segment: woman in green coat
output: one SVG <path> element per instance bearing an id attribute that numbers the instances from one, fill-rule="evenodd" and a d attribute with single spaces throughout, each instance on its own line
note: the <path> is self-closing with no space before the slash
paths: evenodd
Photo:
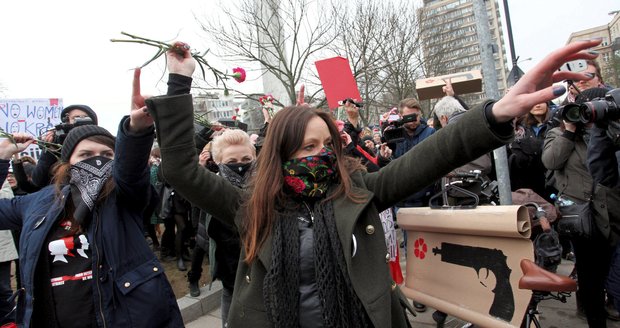
<path id="1" fill-rule="evenodd" d="M 162 172 L 167 181 L 188 200 L 220 219 L 237 227 L 243 244 L 228 321 L 228 327 L 404 327 L 408 324 L 399 301 L 398 290 L 391 280 L 387 263 L 389 259 L 378 213 L 458 167 L 512 140 L 512 118 L 527 113 L 534 104 L 550 100 L 564 93 L 566 88 L 551 83 L 567 79 L 583 79 L 583 74 L 556 71 L 565 61 L 577 58 L 591 59 L 598 55 L 586 50 L 600 41 L 580 41 L 555 51 L 521 79 L 504 98 L 495 103 L 489 101 L 463 115 L 460 121 L 443 129 L 379 172 L 367 173 L 343 157 L 340 135 L 330 115 L 311 109 L 300 101 L 297 106 L 283 109 L 273 118 L 257 161 L 256 172 L 247 189 L 241 190 L 198 165 L 194 142 L 192 98 L 189 94 L 195 63 L 186 44 L 177 42 L 174 49 L 185 49 L 182 55 L 171 50 L 167 53 L 169 76 L 168 95 L 147 99 L 148 110 L 154 120 L 162 155 Z M 139 73 L 134 82 L 134 96 L 139 96 Z"/>

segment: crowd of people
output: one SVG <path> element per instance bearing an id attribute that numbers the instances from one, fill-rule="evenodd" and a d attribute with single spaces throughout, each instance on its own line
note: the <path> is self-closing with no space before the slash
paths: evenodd
<path id="1" fill-rule="evenodd" d="M 147 98 L 140 93 L 140 69 L 135 70 L 130 113 L 120 123 L 116 136 L 98 125 L 96 112 L 84 104 L 64 107 L 61 127 L 42 136 L 45 146 L 38 162 L 19 154 L 38 139 L 20 132 L 0 141 L 0 181 L 5 181 L 0 202 L 0 245 L 0 324 L 12 322 L 25 327 L 182 327 L 183 321 L 172 288 L 160 262 L 174 260 L 177 270 L 186 271 L 190 296 L 200 296 L 204 259 L 208 260 L 210 277 L 223 283 L 221 306 L 224 327 L 409 327 L 406 311 L 426 311 L 426 305 L 408 301 L 398 289 L 403 280 L 399 262 L 408 240 L 398 243 L 396 214 L 402 207 L 424 207 L 455 178 L 476 176 L 481 183 L 465 186 L 477 194 L 494 180 L 492 149 L 507 145 L 511 187 L 522 203 L 536 202 L 533 220 L 539 223 L 539 233 L 554 233 L 557 200 L 608 204 L 607 210 L 595 210 L 597 228 L 592 236 L 562 239 L 563 257 L 576 259 L 574 275 L 579 284 L 578 303 L 590 327 L 605 327 L 607 316 L 616 317 L 620 302 L 620 268 L 616 247 L 620 214 L 610 202 L 620 197 L 616 149 L 620 144 L 613 132 L 620 124 L 586 124 L 563 121 L 552 101 L 568 92 L 567 102 L 581 104 L 605 95 L 611 88 L 604 83 L 592 49 L 600 40 L 574 42 L 552 53 L 529 72 L 499 100 L 467 105 L 448 84 L 443 88 L 446 96 L 435 103 L 428 121 L 417 98 L 406 98 L 384 115 L 374 130 L 363 126 L 358 112 L 363 109 L 350 98 L 342 102 L 346 118 L 338 122 L 329 111 L 314 109 L 304 102 L 303 87 L 296 104 L 273 113 L 264 109 L 265 125 L 253 136 L 238 127 L 213 126 L 206 135 L 197 136 L 190 91 L 195 64 L 187 45 L 177 41 L 174 51 L 167 51 L 168 85 L 167 95 Z M 562 63 L 576 59 L 588 60 L 586 72 L 557 72 Z M 443 205 L 466 205 L 460 194 L 448 194 Z M 17 291 L 11 289 L 11 262 L 16 267 Z M 568 80 L 575 81 L 566 87 L 552 83 Z"/>

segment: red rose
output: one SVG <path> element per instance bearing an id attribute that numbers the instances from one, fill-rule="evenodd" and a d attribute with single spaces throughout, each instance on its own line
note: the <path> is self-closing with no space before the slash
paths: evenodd
<path id="1" fill-rule="evenodd" d="M 245 81 L 246 77 L 246 72 L 243 68 L 239 67 L 232 69 L 233 73 L 232 76 L 236 81 L 240 83 Z"/>
<path id="2" fill-rule="evenodd" d="M 285 183 L 296 193 L 302 193 L 306 187 L 305 183 L 300 178 L 289 176 L 287 176 L 283 179 L 285 179 Z"/>

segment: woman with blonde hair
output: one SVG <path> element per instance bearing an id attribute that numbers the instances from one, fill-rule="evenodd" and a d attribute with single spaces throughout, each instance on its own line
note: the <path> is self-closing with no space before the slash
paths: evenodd
<path id="1" fill-rule="evenodd" d="M 223 288 L 221 302 L 221 309 L 222 317 L 227 317 L 233 295 L 235 279 L 241 246 L 238 232 L 234 225 L 228 224 L 219 219 L 212 217 L 212 213 L 201 211 L 198 232 L 204 231 L 211 242 L 209 248 L 214 247 L 213 256 L 209 258 L 212 280 L 221 280 Z M 208 145 L 214 161 L 217 166 L 218 175 L 224 178 L 233 186 L 241 189 L 245 187 L 251 175 L 252 168 L 256 157 L 256 151 L 247 133 L 238 129 L 227 129 L 217 136 Z M 191 270 L 188 274 L 189 285 L 192 296 L 200 295 L 198 284 L 202 270 L 201 266 L 204 252 L 199 248 L 193 253 Z M 205 240 L 206 236 L 197 235 L 197 241 Z M 203 158 L 201 154 L 198 158 Z M 200 166 L 205 166 L 206 162 Z"/>

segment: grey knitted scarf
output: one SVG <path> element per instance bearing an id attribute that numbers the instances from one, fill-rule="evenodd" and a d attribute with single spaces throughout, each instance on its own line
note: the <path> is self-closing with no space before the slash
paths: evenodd
<path id="1" fill-rule="evenodd" d="M 323 202 L 317 201 L 314 206 L 314 243 L 315 272 L 320 300 L 324 327 L 371 327 L 372 325 L 363 307 L 352 286 L 338 235 L 331 201 Z M 273 231 L 272 264 L 264 279 L 263 295 L 269 318 L 275 328 L 299 327 L 299 232 L 297 223 L 298 211 L 287 211 L 278 215 Z"/>

